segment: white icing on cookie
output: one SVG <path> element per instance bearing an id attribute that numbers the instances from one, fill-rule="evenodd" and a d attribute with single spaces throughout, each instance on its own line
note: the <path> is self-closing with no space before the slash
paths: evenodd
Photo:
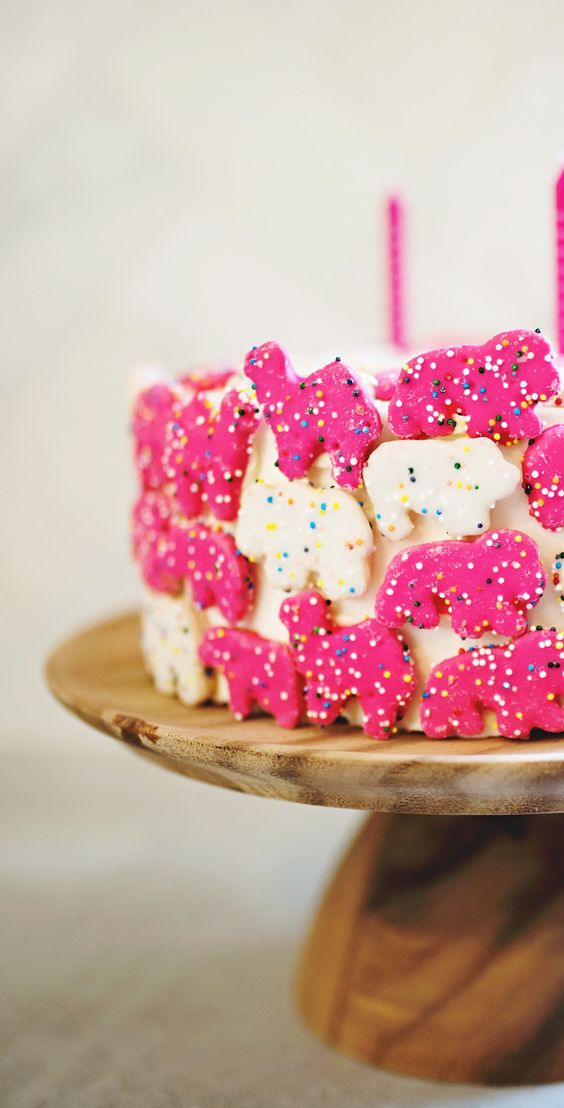
<path id="1" fill-rule="evenodd" d="M 238 548 L 251 559 L 265 558 L 264 569 L 269 582 L 281 589 L 297 589 L 312 583 L 329 599 L 363 594 L 368 586 L 370 572 L 368 558 L 373 548 L 372 530 L 359 503 L 350 494 L 339 488 L 319 489 L 299 480 L 279 486 L 258 482 L 247 487 L 243 494 L 235 535 Z"/>
<path id="2" fill-rule="evenodd" d="M 498 500 L 510 494 L 517 486 L 521 477 L 519 469 L 505 460 L 502 452 L 490 439 L 464 437 L 447 441 L 413 440 L 385 442 L 373 452 L 363 472 L 366 487 L 374 508 L 376 523 L 382 535 L 393 540 L 402 539 L 412 531 L 414 525 L 409 513 L 415 512 L 434 519 L 451 535 L 458 538 L 483 533 L 489 528 L 490 511 Z"/>
<path id="3" fill-rule="evenodd" d="M 171 695 L 175 694 L 186 704 L 195 705 L 203 702 L 212 694 L 214 683 L 213 678 L 207 676 L 198 656 L 198 648 L 204 629 L 201 619 L 186 597 L 177 598 L 145 589 L 141 614 L 141 645 L 147 668 L 152 675 L 159 691 Z"/>

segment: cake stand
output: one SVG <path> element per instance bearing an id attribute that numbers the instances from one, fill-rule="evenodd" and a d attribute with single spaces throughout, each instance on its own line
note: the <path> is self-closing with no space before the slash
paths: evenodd
<path id="1" fill-rule="evenodd" d="M 429 741 L 415 735 L 377 743 L 347 725 L 282 731 L 271 718 L 257 717 L 238 724 L 223 707 L 190 708 L 155 691 L 144 669 L 138 643 L 138 616 L 130 613 L 92 626 L 62 644 L 47 663 L 47 682 L 58 699 L 83 720 L 129 744 L 140 754 L 189 777 L 242 792 L 318 805 L 368 810 L 372 813 L 336 872 L 320 906 L 302 955 L 297 984 L 298 1007 L 305 1021 L 324 1041 L 362 1060 L 401 1073 L 442 1080 L 497 1085 L 564 1081 L 564 815 L 564 750 L 564 741 L 545 737 L 521 743 L 497 739 Z"/>

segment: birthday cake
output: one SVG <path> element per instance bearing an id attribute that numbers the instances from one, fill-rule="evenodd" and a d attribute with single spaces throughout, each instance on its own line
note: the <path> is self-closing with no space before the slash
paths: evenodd
<path id="1" fill-rule="evenodd" d="M 432 738 L 497 734 L 523 740 L 535 729 L 564 732 L 564 591 L 564 418 L 555 355 L 539 331 L 514 330 L 499 334 L 481 346 L 454 346 L 411 357 L 400 369 L 377 372 L 336 359 L 309 370 L 295 369 L 285 351 L 273 341 L 251 349 L 241 368 L 158 379 L 136 393 L 132 424 L 140 492 L 132 514 L 133 551 L 144 582 L 141 647 L 157 688 L 193 706 L 208 701 L 228 705 L 239 720 L 260 709 L 288 729 L 306 723 L 323 727 L 342 716 L 377 740 L 410 730 Z"/>

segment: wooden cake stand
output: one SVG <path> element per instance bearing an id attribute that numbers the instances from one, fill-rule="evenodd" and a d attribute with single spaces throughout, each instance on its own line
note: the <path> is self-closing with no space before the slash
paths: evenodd
<path id="1" fill-rule="evenodd" d="M 139 648 L 137 616 L 130 614 L 94 625 L 66 642 L 48 660 L 47 677 L 53 693 L 74 713 L 169 768 L 199 780 L 244 792 L 306 803 L 373 811 L 329 885 L 305 946 L 298 977 L 298 1005 L 305 1022 L 326 1042 L 360 1059 L 402 1073 L 443 1080 L 501 1085 L 564 1080 L 564 816 L 556 814 L 564 811 L 564 741 L 551 737 L 520 743 L 496 739 L 428 741 L 415 735 L 376 743 L 348 725 L 283 731 L 267 716 L 236 723 L 225 708 L 190 708 L 155 691 L 145 672 Z"/>

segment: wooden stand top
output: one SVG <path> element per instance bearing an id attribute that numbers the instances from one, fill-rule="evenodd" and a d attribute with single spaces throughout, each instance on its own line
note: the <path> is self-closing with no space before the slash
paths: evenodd
<path id="1" fill-rule="evenodd" d="M 95 727 L 125 741 L 144 754 L 175 771 L 206 782 L 257 795 L 319 805 L 357 809 L 438 814 L 468 814 L 499 815 L 564 811 L 564 737 L 512 741 L 499 738 L 431 740 L 412 734 L 380 742 L 369 739 L 357 728 L 336 724 L 327 729 L 304 727 L 288 732 L 264 715 L 237 723 L 226 708 L 211 706 L 191 708 L 156 691 L 144 668 L 138 641 L 138 618 L 133 612 L 94 624 L 67 640 L 50 655 L 45 671 L 52 692 L 72 712 Z"/>

